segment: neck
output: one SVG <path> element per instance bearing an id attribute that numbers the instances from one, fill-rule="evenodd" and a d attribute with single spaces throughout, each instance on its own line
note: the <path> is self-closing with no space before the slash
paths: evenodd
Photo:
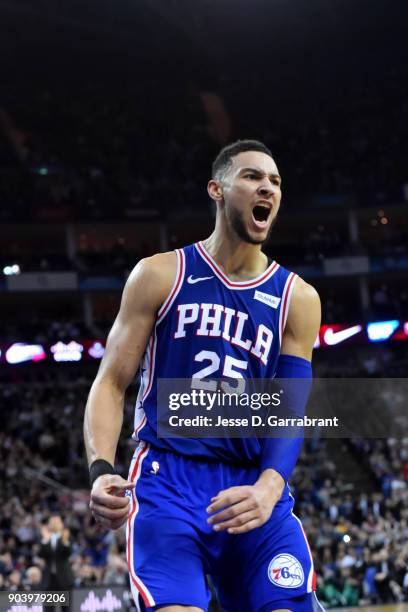
<path id="1" fill-rule="evenodd" d="M 261 250 L 262 244 L 252 244 L 242 241 L 237 235 L 224 231 L 220 232 L 216 225 L 214 232 L 202 243 L 206 249 L 231 280 L 245 280 L 257 277 L 264 272 L 268 265 L 268 261 L 266 256 Z"/>

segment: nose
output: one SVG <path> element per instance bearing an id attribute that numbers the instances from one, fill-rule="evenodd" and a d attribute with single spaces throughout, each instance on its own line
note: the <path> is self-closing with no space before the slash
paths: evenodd
<path id="1" fill-rule="evenodd" d="M 274 193 L 274 187 L 272 183 L 268 179 L 263 181 L 261 185 L 259 185 L 258 190 L 259 195 L 266 198 L 272 196 Z"/>

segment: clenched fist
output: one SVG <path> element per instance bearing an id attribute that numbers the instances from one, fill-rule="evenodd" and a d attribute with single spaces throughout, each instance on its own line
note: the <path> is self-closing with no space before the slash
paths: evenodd
<path id="1" fill-rule="evenodd" d="M 89 505 L 96 522 L 100 525 L 108 529 L 117 529 L 125 523 L 127 519 L 129 511 L 129 497 L 125 496 L 126 489 L 134 489 L 135 483 L 127 481 L 118 475 L 105 474 L 98 477 L 93 484 L 91 495 L 91 500 Z"/>

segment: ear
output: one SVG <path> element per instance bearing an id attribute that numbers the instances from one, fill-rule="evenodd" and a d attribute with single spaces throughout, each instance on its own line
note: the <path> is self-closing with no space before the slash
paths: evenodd
<path id="1" fill-rule="evenodd" d="M 211 199 L 215 201 L 216 202 L 221 203 L 223 200 L 223 190 L 221 184 L 217 181 L 213 179 L 212 179 L 208 182 L 207 189 L 208 193 Z"/>

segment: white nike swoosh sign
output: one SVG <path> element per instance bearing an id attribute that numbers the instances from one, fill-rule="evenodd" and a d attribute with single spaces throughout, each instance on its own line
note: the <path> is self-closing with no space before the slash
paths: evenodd
<path id="1" fill-rule="evenodd" d="M 214 278 L 214 276 L 204 277 L 199 277 L 193 278 L 193 276 L 191 275 L 187 278 L 187 282 L 190 284 L 195 284 L 195 283 L 207 280 Z"/>
<path id="2" fill-rule="evenodd" d="M 362 325 L 355 325 L 355 326 L 342 330 L 335 332 L 330 328 L 325 331 L 324 336 L 324 342 L 331 346 L 336 345 L 359 333 L 362 329 Z"/>

